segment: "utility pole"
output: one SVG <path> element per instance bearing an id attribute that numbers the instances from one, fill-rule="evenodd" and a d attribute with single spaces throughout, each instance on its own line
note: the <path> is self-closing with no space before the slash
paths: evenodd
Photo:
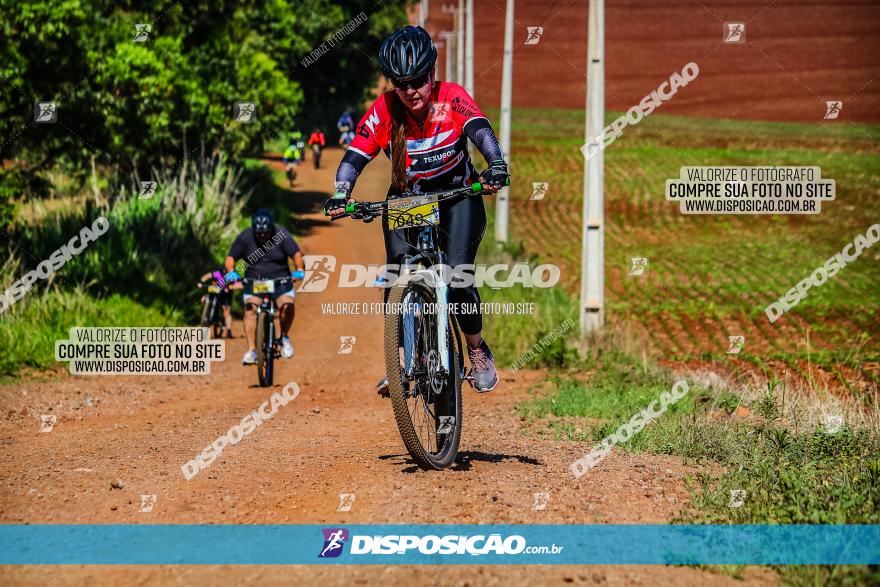
<path id="1" fill-rule="evenodd" d="M 580 305 L 580 335 L 601 330 L 604 322 L 604 156 L 600 145 L 584 165 L 584 190 L 582 228 L 582 251 Z M 589 0 L 585 144 L 589 145 L 601 132 L 604 127 L 604 0 Z M 585 148 L 585 155 L 591 151 Z"/>
<path id="2" fill-rule="evenodd" d="M 454 81 L 453 76 L 453 62 L 452 58 L 455 38 L 455 33 L 452 31 L 441 31 L 440 36 L 444 39 L 445 45 L 444 53 L 445 81 L 450 82 Z"/>
<path id="3" fill-rule="evenodd" d="M 474 4 L 473 0 L 466 0 L 466 16 L 465 39 L 465 73 L 464 86 L 467 93 L 473 98 L 475 93 L 474 74 Z M 467 141 L 468 151 L 471 161 L 476 161 L 479 153 L 472 142 Z"/>
<path id="4" fill-rule="evenodd" d="M 419 26 L 424 27 L 426 19 L 427 21 L 428 11 L 428 0 L 420 0 L 419 9 Z"/>
<path id="5" fill-rule="evenodd" d="M 507 0 L 505 20 L 505 31 L 502 76 L 500 132 L 501 136 L 500 140 L 503 154 L 510 165 L 511 131 L 512 71 L 513 35 L 514 9 L 514 0 Z M 495 237 L 496 243 L 507 243 L 508 237 L 509 187 L 504 187 L 499 190 L 496 196 Z"/>
<path id="6" fill-rule="evenodd" d="M 464 76 L 464 52 L 465 48 L 464 29 L 465 28 L 464 21 L 465 17 L 464 10 L 464 0 L 458 0 L 458 9 L 456 15 L 456 60 L 456 83 L 464 85 L 465 81 Z"/>

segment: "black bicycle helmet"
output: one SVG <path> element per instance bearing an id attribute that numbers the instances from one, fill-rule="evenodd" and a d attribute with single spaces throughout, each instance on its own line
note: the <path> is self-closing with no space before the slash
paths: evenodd
<path id="1" fill-rule="evenodd" d="M 436 63 L 437 51 L 428 32 L 424 28 L 415 26 L 406 26 L 396 31 L 384 40 L 379 50 L 379 61 L 381 72 L 392 80 L 407 81 L 419 77 L 430 72 Z"/>
<path id="2" fill-rule="evenodd" d="M 260 208 L 252 216 L 252 227 L 256 235 L 265 235 L 265 239 L 270 237 L 274 231 L 274 224 L 271 212 L 265 208 Z"/>

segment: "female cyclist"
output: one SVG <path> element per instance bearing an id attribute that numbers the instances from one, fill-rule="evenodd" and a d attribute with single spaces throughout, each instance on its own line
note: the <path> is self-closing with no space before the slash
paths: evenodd
<path id="1" fill-rule="evenodd" d="M 465 90 L 458 84 L 436 81 L 434 71 L 437 52 L 427 31 L 420 27 L 407 26 L 396 31 L 383 42 L 379 51 L 379 62 L 382 73 L 392 81 L 394 89 L 386 92 L 370 107 L 356 128 L 356 135 L 337 169 L 335 195 L 325 202 L 325 211 L 332 216 L 342 214 L 358 176 L 368 163 L 383 150 L 392 160 L 391 186 L 387 197 L 394 198 L 406 192 L 432 192 L 465 186 L 478 179 L 467 152 L 467 139 L 471 140 L 490 165 L 479 179 L 488 192 L 496 192 L 507 180 L 508 170 L 500 147 L 489 122 Z M 482 198 L 467 198 L 440 204 L 441 247 L 446 252 L 449 266 L 473 265 L 486 225 L 486 214 Z M 480 298 L 476 287 L 451 287 L 449 302 L 460 308 L 476 308 L 476 312 L 458 312 L 457 318 L 466 340 L 471 364 L 472 385 L 477 392 L 493 391 L 499 382 L 492 353 L 481 335 L 482 317 L 479 311 Z M 399 264 L 405 254 L 413 254 L 407 244 L 393 234 L 383 225 L 387 264 Z M 387 394 L 387 380 L 382 380 L 377 391 Z"/>

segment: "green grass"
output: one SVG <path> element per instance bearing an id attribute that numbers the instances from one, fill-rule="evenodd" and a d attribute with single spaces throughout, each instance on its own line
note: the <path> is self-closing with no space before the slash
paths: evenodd
<path id="1" fill-rule="evenodd" d="M 605 152 L 606 242 L 606 318 L 610 324 L 625 323 L 651 338 L 652 358 L 634 356 L 612 334 L 591 343 L 582 361 L 568 356 L 517 408 L 527 434 L 583 443 L 585 453 L 671 387 L 677 377 L 655 360 L 710 362 L 740 370 L 752 369 L 773 379 L 780 364 L 810 380 L 809 368 L 823 368 L 871 410 L 878 409 L 863 387 L 880 382 L 865 366 L 880 361 L 876 299 L 880 298 L 879 250 L 869 249 L 772 326 L 763 315 L 763 309 L 880 218 L 880 126 L 778 123 L 696 119 L 656 114 L 629 128 Z M 750 404 L 729 391 L 702 388 L 691 382 L 688 395 L 617 450 L 673 455 L 702 471 L 688 480 L 692 501 L 675 520 L 688 523 L 880 523 L 880 437 L 875 429 L 846 429 L 834 434 L 793 422 L 776 391 Z M 583 112 L 517 109 L 513 114 L 511 252 L 529 250 L 531 263 L 560 263 L 568 299 L 536 298 L 547 315 L 556 303 L 576 318 L 580 252 Z M 823 177 L 836 179 L 837 201 L 825 204 L 819 216 L 684 216 L 664 196 L 665 179 L 677 177 L 683 165 L 821 165 Z M 866 584 L 880 581 L 875 569 L 845 566 L 778 566 L 783 581 L 794 584 Z M 649 257 L 649 268 L 643 278 L 628 277 L 630 256 Z M 535 343 L 536 331 L 525 326 L 508 329 L 520 347 Z M 747 341 L 741 355 L 727 356 L 727 334 L 744 334 Z M 551 183 L 545 201 L 528 202 L 533 180 Z M 742 507 L 729 507 L 732 489 L 747 492 Z M 712 570 L 740 577 L 743 567 L 717 567 Z M 566 347 L 575 346 L 574 337 L 566 337 Z"/>
<path id="2" fill-rule="evenodd" d="M 168 308 L 162 310 L 141 305 L 128 298 L 117 294 L 106 298 L 98 298 L 88 294 L 80 287 L 71 289 L 54 286 L 40 295 L 26 296 L 0 316 L 0 348 L 5 349 L 0 355 L 0 375 L 12 376 L 24 366 L 36 369 L 49 369 L 60 364 L 55 361 L 55 341 L 67 339 L 71 326 L 176 326 L 185 324 L 181 311 Z"/>
<path id="3" fill-rule="evenodd" d="M 0 245 L 0 251 L 7 260 L 7 270 L 0 279 L 0 289 L 5 289 L 100 216 L 107 216 L 111 228 L 59 269 L 48 282 L 38 281 L 36 287 L 0 316 L 0 344 L 4 350 L 0 363 L 0 374 L 12 375 L 20 367 L 51 368 L 54 363 L 54 340 L 67 336 L 67 329 L 74 325 L 145 326 L 198 323 L 196 280 L 220 263 L 244 219 L 248 197 L 253 194 L 256 203 L 278 198 L 270 169 L 247 162 L 241 167 L 231 166 L 225 159 L 216 157 L 187 163 L 182 169 L 162 169 L 154 173 L 159 184 L 155 195 L 148 199 L 138 199 L 136 183 L 120 185 L 104 190 L 104 202 L 97 204 L 90 197 L 83 206 L 63 206 L 32 219 L 20 209 L 18 219 Z"/>
<path id="4" fill-rule="evenodd" d="M 528 288 L 517 285 L 509 288 L 495 289 L 486 286 L 479 288 L 482 303 L 523 304 L 533 304 L 534 314 L 522 313 L 487 315 L 483 316 L 484 336 L 490 344 L 497 363 L 503 366 L 513 365 L 547 336 L 546 343 L 541 346 L 541 351 L 522 368 L 558 367 L 570 362 L 576 355 L 573 342 L 577 335 L 577 306 L 568 294 L 559 287 L 543 288 L 534 287 Z M 527 257 L 524 250 L 514 245 L 498 248 L 491 237 L 494 233 L 494 200 L 486 198 L 488 225 L 475 262 L 483 264 L 506 263 L 511 266 L 516 263 L 527 262 L 532 269 L 539 264 L 535 256 Z M 571 319 L 575 324 L 567 329 L 564 325 Z M 552 335 L 555 329 L 558 335 Z"/>
<path id="5" fill-rule="evenodd" d="M 745 524 L 880 524 L 880 438 L 875 431 L 844 429 L 832 435 L 820 429 L 793 428 L 785 420 L 778 393 L 771 392 L 750 406 L 755 415 L 747 419 L 732 419 L 727 416 L 742 402 L 733 394 L 705 389 L 690 382 L 689 393 L 653 423 L 615 450 L 679 456 L 685 464 L 697 465 L 701 472 L 686 479 L 692 500 L 673 521 L 680 523 Z M 670 388 L 675 379 L 669 371 L 644 364 L 624 352 L 593 350 L 580 365 L 568 364 L 568 370 L 558 370 L 532 397 L 518 406 L 519 415 L 525 422 L 527 433 L 562 440 L 582 441 L 586 452 Z M 786 581 L 795 584 L 865 584 L 878 575 L 864 567 L 777 567 Z M 745 490 L 746 496 L 741 507 L 731 507 L 731 490 Z M 710 473 L 709 465 L 720 466 L 720 473 Z M 742 570 L 721 568 L 721 572 L 736 574 Z M 587 382 L 574 373 L 589 373 Z"/>
<path id="6" fill-rule="evenodd" d="M 606 316 L 639 325 L 651 337 L 653 357 L 673 361 L 710 360 L 738 369 L 758 369 L 772 360 L 781 360 L 796 374 L 807 360 L 832 375 L 837 386 L 847 388 L 855 377 L 861 389 L 880 384 L 877 372 L 860 366 L 880 361 L 880 325 L 874 300 L 880 299 L 880 249 L 874 246 L 820 287 L 811 289 L 807 297 L 773 325 L 768 322 L 763 309 L 880 219 L 880 125 L 783 123 L 701 119 L 663 115 L 661 110 L 629 128 L 605 151 L 605 232 Z M 564 285 L 570 294 L 577 294 L 580 269 L 580 232 L 583 165 L 583 113 L 579 111 L 516 109 L 513 114 L 511 239 L 542 259 L 562 265 Z M 821 214 L 812 216 L 681 215 L 677 204 L 664 200 L 665 179 L 678 177 L 682 165 L 774 165 L 821 166 L 822 177 L 836 180 L 837 200 L 824 203 Z M 747 336 L 743 355 L 728 357 L 725 341 L 733 333 Z M 629 277 L 630 257 L 649 257 L 648 271 L 640 278 Z M 531 182 L 546 181 L 551 185 L 544 200 L 530 203 Z M 608 123 L 620 113 L 606 113 Z"/>

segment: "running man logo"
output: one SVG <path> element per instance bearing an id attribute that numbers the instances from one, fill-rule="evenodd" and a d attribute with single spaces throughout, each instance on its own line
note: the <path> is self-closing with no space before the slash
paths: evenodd
<path id="1" fill-rule="evenodd" d="M 54 415 L 40 415 L 40 427 L 39 432 L 52 432 L 53 428 L 57 421 L 57 416 L 53 414 Z"/>
<path id="2" fill-rule="evenodd" d="M 447 102 L 439 102 L 432 104 L 430 112 L 430 122 L 442 122 L 446 120 L 451 107 L 451 104 Z"/>
<path id="3" fill-rule="evenodd" d="M 330 274 L 334 272 L 336 264 L 336 260 L 335 256 L 329 255 L 304 255 L 305 274 L 301 284 L 297 292 L 320 292 L 326 290 L 329 280 Z"/>
<path id="4" fill-rule="evenodd" d="M 55 102 L 36 102 L 34 108 L 34 118 L 36 123 L 53 123 L 57 122 L 57 108 Z"/>
<path id="5" fill-rule="evenodd" d="M 149 34 L 151 31 L 151 24 L 135 24 L 135 36 L 133 39 L 134 42 L 141 43 L 145 42 L 148 38 Z"/>
<path id="6" fill-rule="evenodd" d="M 843 426 L 843 416 L 835 414 L 823 414 L 823 427 L 825 432 L 829 434 L 836 434 Z"/>
<path id="7" fill-rule="evenodd" d="M 733 44 L 740 43 L 744 43 L 746 38 L 745 29 L 745 22 L 724 22 L 724 33 L 723 42 Z"/>
<path id="8" fill-rule="evenodd" d="M 354 346 L 356 342 L 356 336 L 340 336 L 340 347 L 337 354 L 351 354 Z"/>
<path id="9" fill-rule="evenodd" d="M 148 199 L 152 197 L 155 193 L 157 185 L 157 182 L 153 181 L 141 181 L 140 186 L 141 190 L 139 196 L 140 199 Z"/>
<path id="10" fill-rule="evenodd" d="M 343 551 L 344 544 L 349 537 L 349 530 L 342 528 L 326 528 L 322 530 L 324 540 L 322 549 L 317 558 L 332 558 L 339 557 Z"/>
<path id="11" fill-rule="evenodd" d="M 455 423 L 455 420 L 454 416 L 440 416 L 439 419 L 439 423 L 437 429 L 437 434 L 445 434 L 451 432 Z"/>
<path id="12" fill-rule="evenodd" d="M 355 494 L 351 493 L 343 493 L 339 495 L 340 503 L 336 511 L 339 512 L 347 512 L 351 510 L 355 499 Z"/>
<path id="13" fill-rule="evenodd" d="M 842 109 L 842 101 L 826 101 L 826 111 L 824 119 L 837 119 L 839 114 Z"/>
<path id="14" fill-rule="evenodd" d="M 746 491 L 742 489 L 730 489 L 730 499 L 727 507 L 733 508 L 737 508 L 741 507 L 744 503 L 746 496 Z"/>
<path id="15" fill-rule="evenodd" d="M 534 498 L 534 503 L 532 509 L 538 511 L 545 510 L 549 501 L 550 494 L 547 492 L 539 492 L 533 494 Z"/>
<path id="16" fill-rule="evenodd" d="M 734 335 L 729 337 L 729 347 L 726 354 L 739 354 L 744 347 L 745 337 L 742 335 Z"/>
<path id="17" fill-rule="evenodd" d="M 632 276 L 638 276 L 642 275 L 647 267 L 648 263 L 648 258 L 631 258 L 631 269 L 629 275 Z"/>
<path id="18" fill-rule="evenodd" d="M 255 109 L 255 103 L 249 102 L 235 102 L 235 120 L 244 123 L 249 123 L 254 121 Z"/>
<path id="19" fill-rule="evenodd" d="M 527 27 L 528 36 L 524 44 L 538 44 L 543 33 L 543 27 Z"/>
<path id="20" fill-rule="evenodd" d="M 533 192 L 529 200 L 542 200 L 545 196 L 546 192 L 549 187 L 549 182 L 532 182 Z"/>
<path id="21" fill-rule="evenodd" d="M 154 494 L 147 495 L 141 495 L 141 505 L 138 512 L 146 512 L 144 513 L 152 512 L 153 506 L 157 500 L 157 496 Z"/>

